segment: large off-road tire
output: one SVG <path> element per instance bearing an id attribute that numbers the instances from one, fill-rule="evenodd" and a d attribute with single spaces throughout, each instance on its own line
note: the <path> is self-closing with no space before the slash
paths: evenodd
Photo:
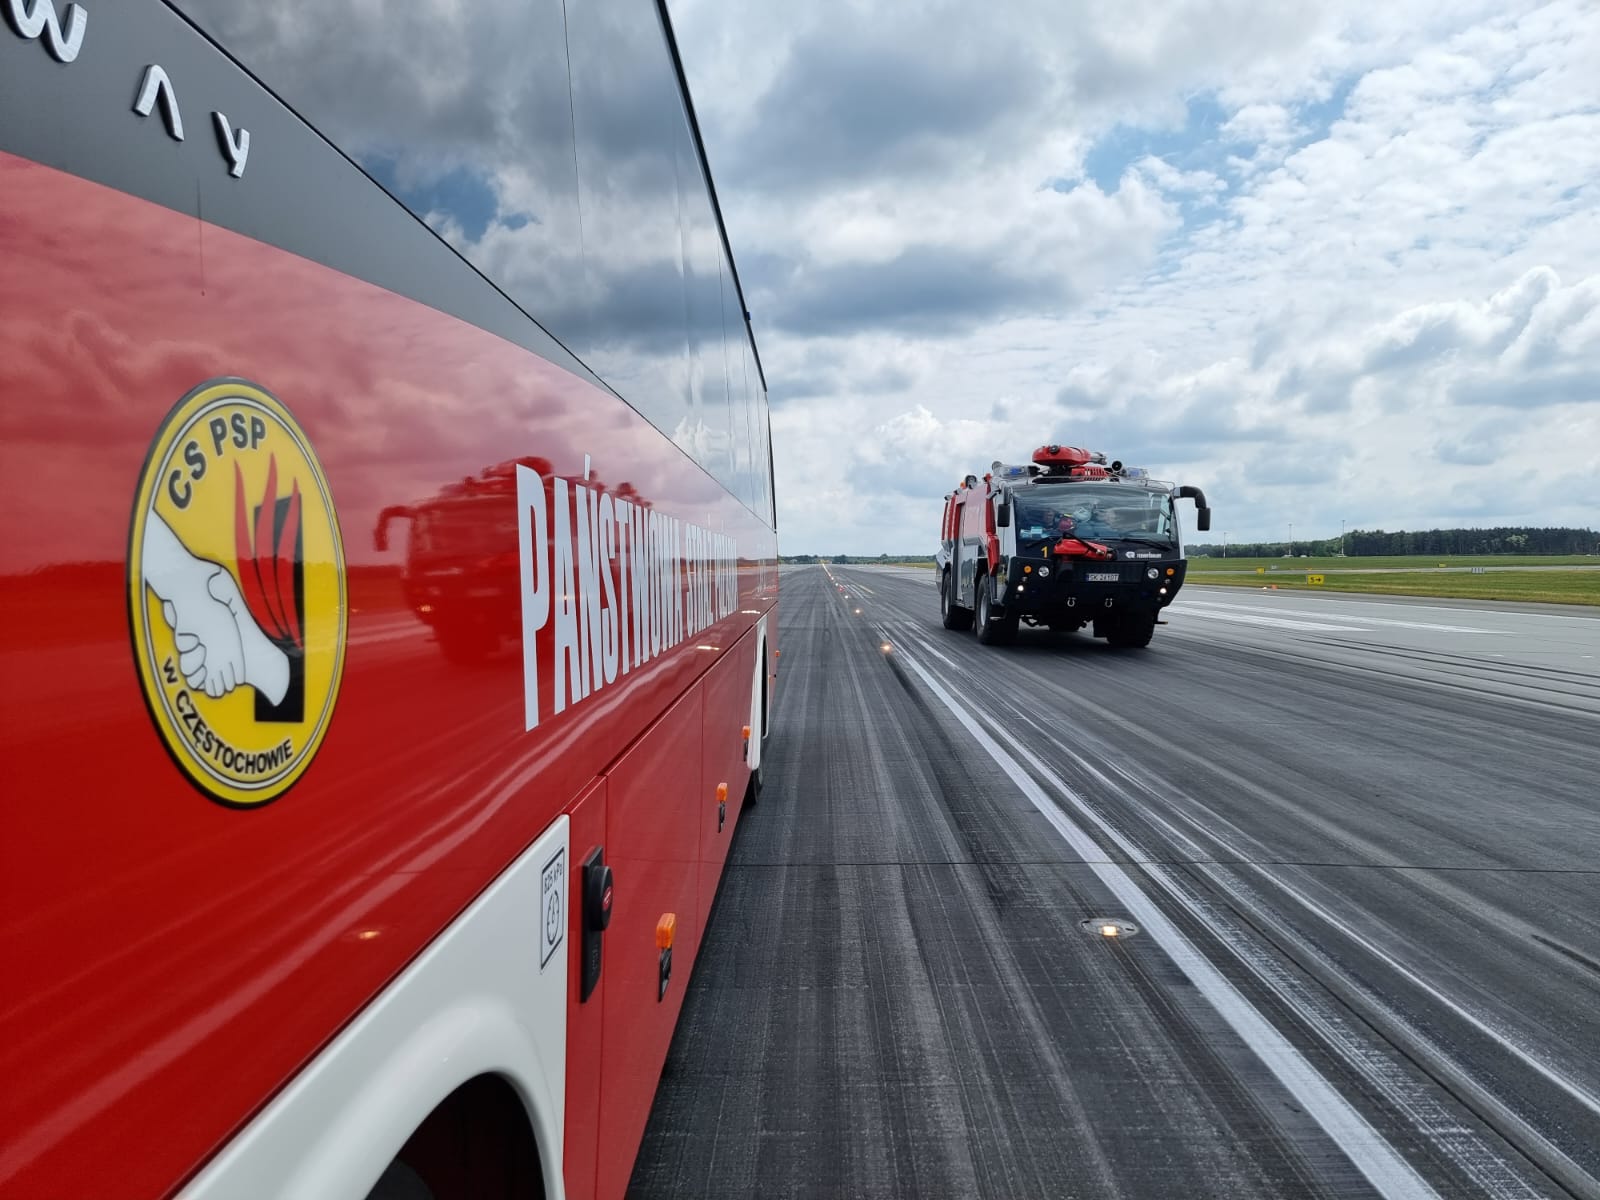
<path id="1" fill-rule="evenodd" d="M 1107 624 L 1105 636 L 1109 645 L 1120 648 L 1142 648 L 1147 646 L 1152 639 L 1155 625 L 1155 616 L 1143 614 L 1123 613 Z"/>
<path id="2" fill-rule="evenodd" d="M 1002 645 L 1014 640 L 1018 625 L 1018 617 L 1014 613 L 1009 615 L 998 610 L 993 603 L 991 582 L 987 576 L 979 576 L 977 580 L 977 602 L 975 625 L 979 642 L 986 645 Z"/>
<path id="3" fill-rule="evenodd" d="M 950 571 L 944 571 L 941 576 L 940 593 L 942 623 L 945 629 L 963 631 L 972 628 L 974 616 L 972 609 L 964 608 L 955 603 L 953 592 L 954 587 Z"/>

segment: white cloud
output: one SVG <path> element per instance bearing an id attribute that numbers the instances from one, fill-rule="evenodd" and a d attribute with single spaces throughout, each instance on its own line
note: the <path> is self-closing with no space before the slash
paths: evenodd
<path id="1" fill-rule="evenodd" d="M 1002 108 L 998 134 L 953 135 L 909 170 L 891 154 L 838 182 L 775 189 L 743 178 L 732 128 L 744 137 L 796 39 L 780 10 L 696 0 L 674 8 L 735 248 L 762 301 L 753 305 L 769 378 L 781 397 L 787 372 L 802 382 L 774 418 L 782 542 L 790 551 L 928 550 L 936 537 L 940 496 L 959 475 L 1051 439 L 1111 438 L 1105 451 L 1202 484 L 1233 538 L 1336 531 L 1341 519 L 1396 528 L 1461 520 L 1593 524 L 1600 402 L 1600 108 L 1589 77 L 1600 56 L 1600 25 L 1585 4 L 1406 3 L 1292 8 L 1271 19 L 1212 5 L 1020 7 L 995 16 L 966 62 L 1020 55 L 1053 81 Z M 872 45 L 887 29 L 931 63 L 964 26 L 951 8 L 828 5 L 803 20 Z M 806 275 L 823 283 L 804 301 L 840 315 L 824 329 L 774 319 Z M 1089 183 L 1084 163 L 1124 146 L 1128 156 L 1116 188 Z M 949 308 L 961 318 L 924 323 L 872 316 Z M 766 273 L 770 262 L 805 265 L 800 276 Z"/>

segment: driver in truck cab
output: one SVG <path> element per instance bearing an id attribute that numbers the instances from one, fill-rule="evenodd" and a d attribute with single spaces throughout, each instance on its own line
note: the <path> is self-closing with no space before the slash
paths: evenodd
<path id="1" fill-rule="evenodd" d="M 1089 505 L 1072 512 L 1051 509 L 1049 513 L 1047 527 L 1062 536 L 1091 537 L 1106 537 L 1114 534 L 1114 527 L 1107 521 L 1098 505 Z"/>

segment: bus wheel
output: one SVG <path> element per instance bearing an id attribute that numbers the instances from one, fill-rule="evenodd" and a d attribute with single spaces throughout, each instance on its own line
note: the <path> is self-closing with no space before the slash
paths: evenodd
<path id="1" fill-rule="evenodd" d="M 1125 648 L 1140 648 L 1148 646 L 1152 639 L 1155 625 L 1155 617 L 1141 614 L 1122 614 L 1107 625 L 1105 637 L 1108 643 L 1114 647 Z"/>
<path id="2" fill-rule="evenodd" d="M 1014 614 L 995 613 L 991 594 L 992 588 L 988 576 L 979 576 L 977 593 L 976 628 L 979 642 L 986 645 L 1006 644 L 1014 639 L 1018 625 L 1018 617 Z"/>
<path id="3" fill-rule="evenodd" d="M 959 606 L 955 602 L 953 595 L 953 586 L 949 570 L 942 573 L 940 585 L 941 615 L 944 628 L 958 631 L 970 629 L 973 623 L 973 611 Z"/>

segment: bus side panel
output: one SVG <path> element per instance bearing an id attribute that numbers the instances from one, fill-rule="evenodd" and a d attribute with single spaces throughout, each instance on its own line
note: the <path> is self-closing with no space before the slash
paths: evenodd
<path id="1" fill-rule="evenodd" d="M 701 774 L 702 688 L 696 685 L 608 773 L 607 859 L 614 871 L 615 901 L 605 940 L 604 1038 L 601 1057 L 600 1127 L 603 1131 L 595 1195 L 600 1200 L 624 1195 L 681 1004 L 699 940 L 697 892 L 698 810 L 709 803 Z M 656 942 L 657 922 L 668 913 L 677 919 L 670 980 L 663 996 L 659 991 L 660 957 Z"/>
<path id="2" fill-rule="evenodd" d="M 697 910 L 700 927 L 704 929 L 743 802 L 750 773 L 741 732 L 750 719 L 752 681 L 758 649 L 752 630 L 708 672 L 701 685 L 704 699 L 702 746 L 704 790 L 699 816 L 699 880 Z M 720 828 L 715 790 L 719 782 L 727 785 L 726 813 Z M 751 728 L 751 739 L 759 737 L 759 728 Z"/>
<path id="3" fill-rule="evenodd" d="M 736 536 L 742 554 L 766 553 L 772 533 L 632 409 L 525 349 L 454 317 L 266 244 L 43 165 L 0 153 L 0 264 L 0 591 L 11 619 L 0 633 L 0 774 L 8 789 L 0 836 L 5 855 L 0 951 L 14 985 L 0 1029 L 8 1143 L 0 1149 L 0 1191 L 28 1196 L 167 1195 L 230 1138 L 580 793 L 710 663 L 696 642 L 727 646 L 757 618 L 736 613 L 528 731 L 520 645 L 472 664 L 454 661 L 405 597 L 405 548 L 373 545 L 380 515 L 519 455 L 537 455 L 568 479 L 624 480 L 657 511 L 685 515 Z M 195 385 L 219 376 L 244 377 L 273 392 L 294 415 L 320 459 L 343 533 L 350 612 L 343 679 L 325 742 L 293 791 L 256 812 L 211 802 L 176 769 L 146 710 L 130 645 L 126 555 L 135 488 L 164 415 Z M 513 499 L 462 541 L 478 544 L 486 590 L 519 555 Z M 696 911 L 695 825 L 684 811 L 677 870 L 686 893 L 655 910 Z M 691 774 L 700 771 L 699 716 L 674 748 Z"/>
<path id="4" fill-rule="evenodd" d="M 583 964 L 583 866 L 592 851 L 605 846 L 608 779 L 601 779 L 570 811 L 569 843 L 571 848 L 568 929 L 568 1015 L 567 1064 L 563 1167 L 565 1184 L 569 1198 L 593 1196 L 600 1135 L 600 1098 L 606 976 L 603 969 L 598 983 L 586 1001 L 581 999 Z"/>

